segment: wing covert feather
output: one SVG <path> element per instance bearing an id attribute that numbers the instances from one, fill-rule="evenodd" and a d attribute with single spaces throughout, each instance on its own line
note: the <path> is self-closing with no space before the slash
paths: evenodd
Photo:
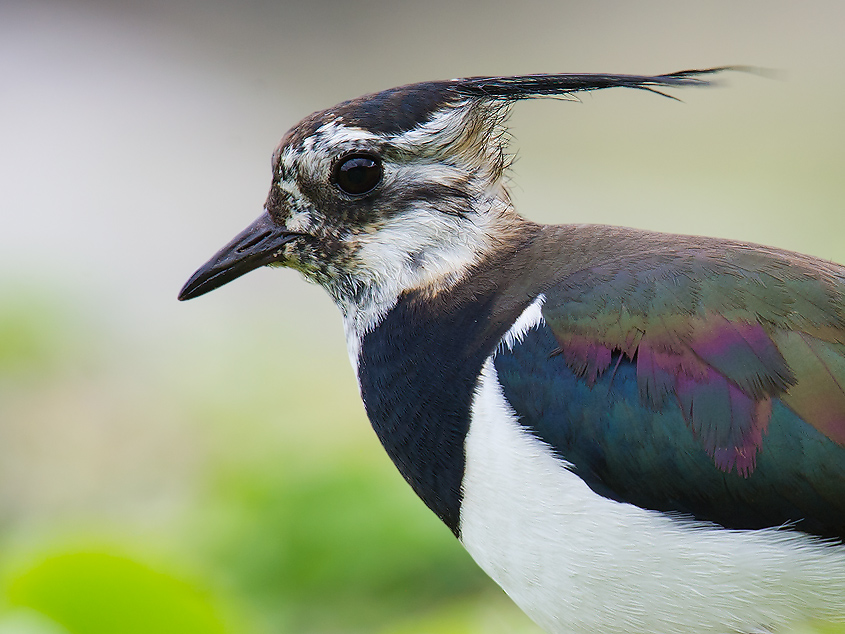
<path id="1" fill-rule="evenodd" d="M 806 422 L 836 444 L 845 444 L 845 320 L 843 316 L 845 268 L 831 263 L 783 251 L 739 243 L 702 239 L 698 245 L 675 236 L 661 236 L 665 244 L 643 243 L 638 249 L 622 240 L 619 254 L 605 254 L 603 263 L 587 265 L 548 288 L 542 313 L 558 344 L 555 354 L 562 356 L 569 368 L 591 386 L 606 372 L 611 371 L 613 356 L 619 354 L 635 362 L 641 405 L 656 412 L 672 406 L 680 409 L 687 425 L 720 470 L 747 476 L 754 471 L 758 453 L 762 450 L 774 400 L 779 400 Z"/>

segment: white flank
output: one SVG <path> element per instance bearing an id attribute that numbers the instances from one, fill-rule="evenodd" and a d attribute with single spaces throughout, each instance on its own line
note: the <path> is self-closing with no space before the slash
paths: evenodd
<path id="1" fill-rule="evenodd" d="M 731 531 L 708 525 L 687 522 L 598 496 L 553 453 L 549 446 L 524 429 L 504 397 L 491 356 L 482 370 L 471 412 L 471 423 L 466 441 L 466 465 L 460 523 L 461 541 L 476 561 L 540 627 L 552 633 L 618 634 L 729 633 L 774 632 L 808 618 L 845 620 L 845 549 L 788 530 Z M 537 321 L 535 303 L 527 310 L 533 313 L 515 324 L 511 341 Z"/>

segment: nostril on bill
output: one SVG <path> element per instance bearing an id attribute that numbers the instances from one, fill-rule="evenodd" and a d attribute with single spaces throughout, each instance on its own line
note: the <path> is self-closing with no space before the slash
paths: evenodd
<path id="1" fill-rule="evenodd" d="M 236 253 L 243 253 L 247 251 L 263 241 L 269 237 L 273 233 L 269 231 L 265 231 L 260 234 L 249 241 L 243 244 L 236 248 Z"/>

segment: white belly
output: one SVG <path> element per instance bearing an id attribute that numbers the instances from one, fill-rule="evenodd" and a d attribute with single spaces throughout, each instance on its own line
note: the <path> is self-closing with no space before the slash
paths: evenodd
<path id="1" fill-rule="evenodd" d="M 482 370 L 466 443 L 466 465 L 460 521 L 461 541 L 475 560 L 537 624 L 552 633 L 744 633 L 776 630 L 807 618 L 845 620 L 845 546 L 828 546 L 799 533 L 772 530 L 734 531 L 672 519 L 662 514 L 606 499 L 594 493 L 552 453 L 548 446 L 521 427 L 503 395 L 491 358 Z"/>

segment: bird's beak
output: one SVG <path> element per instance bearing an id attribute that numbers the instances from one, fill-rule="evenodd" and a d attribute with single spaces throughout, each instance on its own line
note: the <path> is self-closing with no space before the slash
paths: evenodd
<path id="1" fill-rule="evenodd" d="M 181 290 L 178 296 L 178 300 L 187 300 L 197 297 L 217 288 L 259 267 L 283 260 L 283 245 L 304 234 L 288 231 L 276 224 L 266 211 L 255 221 L 219 251 L 205 264 L 196 271 Z"/>

